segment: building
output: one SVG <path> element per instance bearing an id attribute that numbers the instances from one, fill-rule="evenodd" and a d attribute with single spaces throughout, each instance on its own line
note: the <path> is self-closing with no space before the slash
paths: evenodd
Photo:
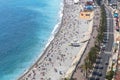
<path id="1" fill-rule="evenodd" d="M 80 1 L 78 0 L 74 0 L 74 3 L 78 3 Z"/>
<path id="2" fill-rule="evenodd" d="M 93 11 L 83 11 L 81 12 L 80 13 L 80 19 L 90 20 L 93 19 L 94 13 Z"/>

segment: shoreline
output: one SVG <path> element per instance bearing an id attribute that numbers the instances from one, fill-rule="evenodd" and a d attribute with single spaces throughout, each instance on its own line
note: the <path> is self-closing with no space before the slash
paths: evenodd
<path id="1" fill-rule="evenodd" d="M 33 64 L 20 75 L 17 79 L 18 80 L 19 80 L 23 77 L 28 73 L 29 73 L 30 69 L 31 71 L 33 67 L 34 69 L 34 67 L 41 59 L 45 57 L 46 54 L 43 54 L 47 52 L 46 51 L 49 47 L 51 43 L 52 43 L 55 38 L 59 33 L 61 26 L 61 25 L 63 21 L 63 18 L 62 20 L 64 13 L 64 4 L 65 4 L 64 0 L 61 0 L 60 6 L 61 6 L 59 13 L 60 13 L 59 16 L 59 21 L 58 22 L 53 29 L 53 32 L 52 30 L 51 35 L 47 42 L 47 43 L 44 47 L 42 52 L 41 53 L 37 58 L 35 62 L 33 62 Z"/>
<path id="2" fill-rule="evenodd" d="M 89 23 L 85 20 L 80 20 L 79 22 L 79 9 L 80 9 L 79 5 L 73 5 L 71 6 L 67 4 L 63 1 L 64 6 L 63 7 L 63 12 L 62 10 L 63 15 L 60 23 L 57 29 L 59 30 L 54 34 L 53 40 L 51 40 L 50 44 L 49 44 L 41 55 L 35 63 L 20 77 L 19 76 L 18 80 L 25 80 L 26 78 L 30 78 L 30 80 L 33 78 L 29 77 L 29 73 L 34 79 L 36 75 L 34 74 L 38 73 L 39 70 L 37 70 L 39 67 L 39 65 L 41 70 L 41 66 L 43 70 L 43 66 L 47 67 L 47 61 L 49 60 L 50 65 L 49 63 L 48 68 L 49 69 L 51 70 L 48 70 L 47 75 L 46 73 L 47 78 L 39 78 L 39 79 L 44 80 L 50 79 L 52 80 L 56 80 L 60 79 L 60 75 L 62 79 L 61 73 L 64 76 L 69 69 L 71 65 L 71 61 L 72 63 L 73 61 L 76 57 L 76 56 L 80 50 L 84 45 L 84 43 L 80 43 L 80 47 L 76 48 L 76 47 L 67 46 L 72 42 L 70 41 L 74 41 L 74 39 L 81 40 L 88 35 L 84 34 L 88 31 L 88 27 Z M 57 62 L 55 58 L 61 56 L 62 54 L 63 56 L 61 60 L 63 61 L 61 63 Z M 53 71 L 58 71 L 59 70 L 63 70 L 58 72 L 60 73 L 58 74 L 57 74 Z M 53 64 L 51 64 L 51 59 L 53 59 L 52 61 L 54 61 Z M 54 58 L 50 57 L 50 55 L 52 56 L 56 56 Z M 51 79 L 51 75 L 53 75 L 52 78 L 54 79 Z M 64 68 L 62 69 L 61 69 L 59 67 Z M 37 79 L 38 79 L 38 75 L 36 78 Z M 67 55 L 67 59 L 66 56 L 63 55 L 66 55 Z M 48 60 L 45 59 L 49 58 L 48 59 Z M 55 65 L 52 65 L 54 64 L 55 62 Z M 59 69 L 57 69 L 55 68 L 59 68 Z M 39 77 L 41 77 L 40 74 Z M 80 21 L 80 25 L 79 23 Z M 65 52 L 64 50 L 65 48 Z M 57 52 L 57 54 L 55 53 Z M 46 67 L 45 69 L 47 69 Z M 43 75 L 42 77 L 44 77 Z M 71 20 L 68 20 L 69 19 Z M 64 41 L 66 42 L 63 42 Z M 57 48 L 57 51 L 56 50 Z M 53 51 L 50 51 L 51 50 Z M 63 51 L 60 51 L 61 50 Z M 65 61 L 66 60 L 68 61 Z M 62 63 L 63 62 L 65 63 Z M 65 66 L 66 65 L 68 66 Z M 51 67 L 52 66 L 52 69 Z M 50 76 L 47 76 L 48 75 Z"/>

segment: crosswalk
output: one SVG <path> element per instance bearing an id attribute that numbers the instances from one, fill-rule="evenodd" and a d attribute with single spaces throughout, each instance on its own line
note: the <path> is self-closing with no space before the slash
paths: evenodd
<path id="1" fill-rule="evenodd" d="M 112 18 L 107 18 L 107 20 L 114 19 Z"/>
<path id="2" fill-rule="evenodd" d="M 112 54 L 112 52 L 104 51 L 105 54 Z"/>
<path id="3" fill-rule="evenodd" d="M 104 34 L 114 34 L 114 32 L 104 32 Z"/>

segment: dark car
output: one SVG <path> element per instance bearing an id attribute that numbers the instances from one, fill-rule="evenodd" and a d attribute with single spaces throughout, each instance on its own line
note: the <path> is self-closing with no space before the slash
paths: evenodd
<path id="1" fill-rule="evenodd" d="M 107 40 L 107 36 L 105 36 L 104 35 L 103 40 Z"/>
<path id="2" fill-rule="evenodd" d="M 98 59 L 101 59 L 101 56 L 99 54 Z"/>
<path id="3" fill-rule="evenodd" d="M 103 69 L 103 66 L 101 65 L 100 64 L 99 69 Z"/>
<path id="4" fill-rule="evenodd" d="M 89 80 L 96 80 L 95 77 L 90 77 Z"/>
<path id="5" fill-rule="evenodd" d="M 98 76 L 102 76 L 102 73 L 100 72 L 99 71 Z"/>
<path id="6" fill-rule="evenodd" d="M 94 75 L 98 75 L 98 72 L 94 71 L 93 74 Z"/>
<path id="7" fill-rule="evenodd" d="M 94 80 L 100 80 L 98 77 Z"/>
<path id="8" fill-rule="evenodd" d="M 93 68 L 98 69 L 103 69 L 103 66 L 96 66 Z"/>
<path id="9" fill-rule="evenodd" d="M 105 62 L 106 65 L 108 65 L 108 62 Z"/>
<path id="10" fill-rule="evenodd" d="M 99 66 L 96 66 L 93 68 L 98 69 L 99 69 Z"/>
<path id="11" fill-rule="evenodd" d="M 109 40 L 103 39 L 103 43 L 107 43 L 108 41 Z"/>
<path id="12" fill-rule="evenodd" d="M 96 61 L 96 64 L 100 64 L 101 62 L 98 58 Z"/>
<path id="13" fill-rule="evenodd" d="M 103 39 L 103 43 L 107 43 L 108 41 L 107 35 L 104 35 Z"/>

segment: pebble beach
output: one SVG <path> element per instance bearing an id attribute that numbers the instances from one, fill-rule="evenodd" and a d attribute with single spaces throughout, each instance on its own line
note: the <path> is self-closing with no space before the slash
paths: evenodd
<path id="1" fill-rule="evenodd" d="M 59 26 L 59 30 L 56 34 L 54 38 L 44 52 L 37 61 L 26 73 L 21 76 L 18 80 L 60 80 L 66 76 L 68 76 L 72 69 L 70 68 L 73 68 L 73 70 L 76 63 L 79 59 L 84 51 L 90 37 L 92 32 L 92 28 L 93 22 L 92 20 L 83 20 L 79 18 L 80 14 L 81 10 L 82 10 L 80 6 L 82 4 L 73 4 L 69 5 L 68 3 L 64 2 L 63 12 L 62 21 L 61 19 L 61 24 Z M 72 46 L 71 43 L 79 43 L 79 46 Z"/>

